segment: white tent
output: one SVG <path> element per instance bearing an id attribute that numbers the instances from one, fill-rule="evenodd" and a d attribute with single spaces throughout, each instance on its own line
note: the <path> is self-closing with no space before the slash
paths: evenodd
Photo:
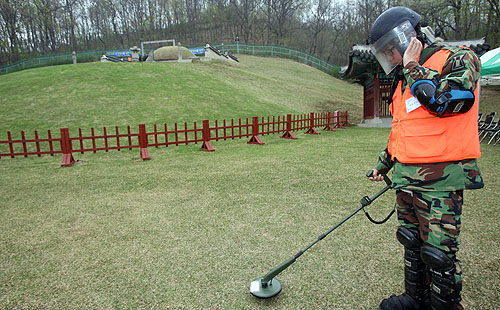
<path id="1" fill-rule="evenodd" d="M 481 68 L 482 84 L 489 84 L 500 85 L 500 46 L 488 52 L 481 56 L 480 61 L 481 59 L 482 70 Z"/>
<path id="2" fill-rule="evenodd" d="M 496 48 L 496 49 L 489 51 L 483 55 L 482 55 L 480 59 L 481 59 L 482 69 L 481 76 L 496 75 L 500 74 L 500 47 Z"/>

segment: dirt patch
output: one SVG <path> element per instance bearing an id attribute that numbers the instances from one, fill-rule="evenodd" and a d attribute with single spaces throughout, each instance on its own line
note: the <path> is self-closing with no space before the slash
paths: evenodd
<path id="1" fill-rule="evenodd" d="M 326 111 L 324 112 L 330 111 L 334 111 L 339 109 L 341 105 L 339 103 L 331 101 L 326 101 L 324 102 L 320 102 L 315 104 L 315 110 L 318 111 Z"/>

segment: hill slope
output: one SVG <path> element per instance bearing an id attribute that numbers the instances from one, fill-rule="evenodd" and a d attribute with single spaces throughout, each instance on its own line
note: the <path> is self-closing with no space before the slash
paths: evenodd
<path id="1" fill-rule="evenodd" d="M 362 87 L 337 79 L 309 66 L 289 60 L 241 55 L 239 63 L 216 62 L 180 63 L 90 63 L 47 67 L 22 71 L 0 77 L 0 87 L 2 94 L 0 101 L 0 113 L 4 121 L 0 124 L 0 136 L 4 136 L 6 131 L 57 129 L 61 127 L 82 128 L 109 126 L 134 126 L 140 123 L 148 124 L 238 118 L 319 111 L 348 110 L 355 123 L 361 119 L 362 103 Z"/>
<path id="2" fill-rule="evenodd" d="M 0 98 L 0 138 L 5 138 L 8 130 L 17 136 L 22 129 L 30 133 L 34 130 L 56 130 L 61 127 L 89 129 L 107 126 L 135 126 L 140 123 L 153 124 L 200 121 L 204 119 L 216 120 L 297 113 L 342 110 L 349 110 L 349 120 L 355 124 L 360 122 L 362 115 L 362 86 L 337 79 L 309 66 L 287 59 L 258 57 L 239 54 L 241 63 L 231 63 L 218 61 L 191 63 L 88 63 L 37 68 L 0 76 L 0 87 L 2 94 Z M 499 90 L 482 87 L 480 111 L 485 115 L 493 111 L 500 112 Z"/>

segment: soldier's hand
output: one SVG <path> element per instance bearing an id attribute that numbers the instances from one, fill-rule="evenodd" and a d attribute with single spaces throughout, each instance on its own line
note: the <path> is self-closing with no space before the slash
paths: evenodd
<path id="1" fill-rule="evenodd" d="M 383 181 L 384 179 L 383 175 L 380 174 L 379 176 L 378 171 L 379 170 L 373 169 L 372 177 L 367 177 L 372 181 L 377 181 L 375 182 Z"/>
<path id="2" fill-rule="evenodd" d="M 410 43 L 403 56 L 403 66 L 405 66 L 410 62 L 414 61 L 418 63 L 423 47 L 422 43 L 416 38 L 412 38 Z"/>

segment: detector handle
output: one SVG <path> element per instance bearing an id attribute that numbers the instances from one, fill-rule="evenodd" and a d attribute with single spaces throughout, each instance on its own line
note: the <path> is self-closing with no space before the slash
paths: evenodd
<path id="1" fill-rule="evenodd" d="M 383 176 L 384 180 L 388 186 L 391 186 L 392 184 L 392 182 L 390 178 L 385 174 L 380 174 Z M 368 177 L 373 177 L 374 169 L 372 169 L 365 175 Z"/>

